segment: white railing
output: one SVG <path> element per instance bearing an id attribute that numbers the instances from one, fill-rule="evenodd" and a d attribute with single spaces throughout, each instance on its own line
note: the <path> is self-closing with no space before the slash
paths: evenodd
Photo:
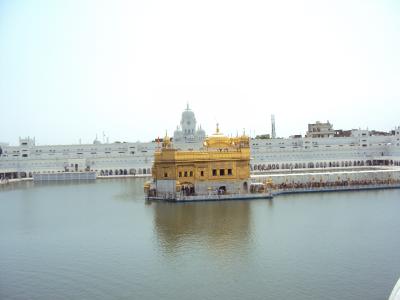
<path id="1" fill-rule="evenodd" d="M 154 200 L 177 201 L 196 201 L 219 200 L 233 200 L 248 199 L 271 198 L 273 194 L 269 193 L 246 193 L 224 194 L 218 194 L 196 195 L 186 195 L 174 193 L 168 193 L 160 194 L 160 192 L 157 196 L 153 197 L 147 197 Z"/>
<path id="2" fill-rule="evenodd" d="M 340 191 L 363 190 L 383 189 L 388 188 L 400 188 L 400 184 L 398 183 L 395 183 L 391 184 L 378 184 L 360 185 L 356 185 L 334 186 L 316 187 L 294 188 L 284 188 L 271 190 L 273 195 L 277 195 L 287 193 L 298 193 L 317 192 Z"/>
<path id="3" fill-rule="evenodd" d="M 154 200 L 177 201 L 199 201 L 216 200 L 255 199 L 270 198 L 282 194 L 300 193 L 323 192 L 348 191 L 363 190 L 373 190 L 391 188 L 400 188 L 400 183 L 394 183 L 390 184 L 380 184 L 358 185 L 333 186 L 317 187 L 289 188 L 273 189 L 265 193 L 251 193 L 223 194 L 193 195 L 184 195 L 175 193 L 171 193 L 159 194 L 154 197 L 147 197 Z"/>

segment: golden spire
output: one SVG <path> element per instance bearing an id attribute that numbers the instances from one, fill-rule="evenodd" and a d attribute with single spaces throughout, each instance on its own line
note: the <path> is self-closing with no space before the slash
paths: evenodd
<path id="1" fill-rule="evenodd" d="M 167 131 L 166 129 L 165 137 L 164 135 L 162 146 L 164 148 L 170 148 L 171 146 L 170 138 L 168 136 Z"/>

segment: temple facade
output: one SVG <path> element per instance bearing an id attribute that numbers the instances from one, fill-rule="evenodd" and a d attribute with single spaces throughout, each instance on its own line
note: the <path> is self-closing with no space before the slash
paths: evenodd
<path id="1" fill-rule="evenodd" d="M 220 195 L 246 193 L 248 190 L 250 174 L 250 151 L 249 138 L 244 135 L 239 137 L 231 138 L 227 137 L 220 133 L 217 125 L 216 133 L 205 139 L 202 149 L 194 151 L 179 150 L 175 148 L 168 137 L 165 137 L 161 149 L 155 152 L 154 161 L 152 170 L 153 182 L 148 187 L 152 196 L 160 197 L 175 198 L 180 195 L 188 196 L 195 195 L 199 195 L 222 194 Z"/>

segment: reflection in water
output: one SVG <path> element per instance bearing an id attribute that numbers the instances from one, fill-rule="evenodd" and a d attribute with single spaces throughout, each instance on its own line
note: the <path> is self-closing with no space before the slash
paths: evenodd
<path id="1" fill-rule="evenodd" d="M 59 180 L 61 181 L 41 181 L 33 182 L 33 184 L 35 187 L 39 187 L 56 186 L 73 186 L 86 185 L 93 184 L 97 183 L 93 180 L 79 180 L 63 181 Z"/>
<path id="2" fill-rule="evenodd" d="M 32 188 L 34 185 L 33 181 L 24 181 L 20 182 L 13 182 L 6 184 L 0 184 L 0 192 L 7 191 L 11 191 L 17 189 L 23 189 Z"/>
<path id="3" fill-rule="evenodd" d="M 207 202 L 178 204 L 174 203 L 155 202 L 151 204 L 154 209 L 154 226 L 161 248 L 167 253 L 172 254 L 176 254 L 177 250 L 183 250 L 187 247 L 193 247 L 194 244 L 200 247 L 205 247 L 218 255 L 225 254 L 231 252 L 244 251 L 247 249 L 251 234 L 251 216 L 250 205 L 248 201 L 227 201 L 223 202 Z"/>
<path id="4" fill-rule="evenodd" d="M 144 184 L 147 179 L 138 177 L 139 178 L 131 178 L 103 179 L 102 180 L 107 182 L 108 184 L 113 185 L 117 184 L 120 185 L 118 192 L 112 197 L 119 200 L 129 201 L 136 200 L 145 202 L 144 191 Z"/>

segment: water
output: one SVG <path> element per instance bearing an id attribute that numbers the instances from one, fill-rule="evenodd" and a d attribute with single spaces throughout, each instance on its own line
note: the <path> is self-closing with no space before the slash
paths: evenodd
<path id="1" fill-rule="evenodd" d="M 0 299 L 314 299 L 387 299 L 400 274 L 400 190 L 293 195 L 280 196 L 272 200 L 193 203 L 189 204 L 147 203 L 143 200 L 143 179 L 119 179 L 115 180 L 98 180 L 94 183 L 56 184 L 21 183 L 6 187 L 0 187 Z"/>

